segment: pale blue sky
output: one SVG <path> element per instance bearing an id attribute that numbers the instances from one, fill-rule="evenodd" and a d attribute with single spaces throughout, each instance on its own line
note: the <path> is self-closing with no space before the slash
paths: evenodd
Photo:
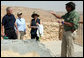
<path id="1" fill-rule="evenodd" d="M 33 8 L 40 8 L 46 10 L 60 11 L 66 11 L 65 6 L 66 2 L 67 3 L 71 1 L 1 1 L 1 5 L 15 6 L 21 6 Z M 73 1 L 76 5 L 76 10 L 79 11 L 83 11 L 83 1 Z"/>

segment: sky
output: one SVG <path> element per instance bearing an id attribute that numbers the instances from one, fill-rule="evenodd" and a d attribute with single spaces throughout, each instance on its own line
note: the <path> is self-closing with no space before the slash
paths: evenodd
<path id="1" fill-rule="evenodd" d="M 46 10 L 50 10 L 57 11 L 61 11 L 65 12 L 66 11 L 65 6 L 66 3 L 71 2 L 69 1 L 1 1 L 1 5 L 15 6 L 19 6 L 33 8 L 38 8 Z M 73 2 L 76 4 L 76 10 L 79 11 L 83 11 L 83 1 L 71 1 Z"/>

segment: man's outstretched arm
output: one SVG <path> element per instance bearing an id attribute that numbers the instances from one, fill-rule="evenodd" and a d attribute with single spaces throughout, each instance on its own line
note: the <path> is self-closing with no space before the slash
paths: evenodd
<path id="1" fill-rule="evenodd" d="M 68 22 L 66 22 L 64 20 L 63 24 L 64 24 L 71 27 L 75 24 Z M 57 15 L 53 12 L 50 13 L 53 14 L 56 18 L 60 19 L 64 19 L 62 17 Z M 60 23 L 60 22 L 59 21 L 59 23 Z"/>
<path id="2" fill-rule="evenodd" d="M 49 12 L 57 18 L 60 19 L 62 19 L 62 17 L 57 15 L 53 12 Z"/>

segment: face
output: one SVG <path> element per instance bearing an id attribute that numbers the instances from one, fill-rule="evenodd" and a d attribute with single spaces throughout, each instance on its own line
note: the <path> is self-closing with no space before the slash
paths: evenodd
<path id="1" fill-rule="evenodd" d="M 19 18 L 23 17 L 21 16 L 23 15 L 18 15 Z"/>
<path id="2" fill-rule="evenodd" d="M 12 14 L 13 12 L 12 8 L 10 8 L 7 12 L 8 14 Z"/>
<path id="3" fill-rule="evenodd" d="M 67 6 L 66 7 L 67 12 L 70 12 L 71 11 L 71 7 Z"/>
<path id="4" fill-rule="evenodd" d="M 37 19 L 39 17 L 35 16 L 34 15 L 34 19 Z"/>

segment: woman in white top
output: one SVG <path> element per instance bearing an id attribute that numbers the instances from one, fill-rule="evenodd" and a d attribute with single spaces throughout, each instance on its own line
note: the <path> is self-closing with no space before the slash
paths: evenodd
<path id="1" fill-rule="evenodd" d="M 26 33 L 26 25 L 25 20 L 26 19 L 22 18 L 22 13 L 20 12 L 17 13 L 18 18 L 16 20 L 17 27 L 19 31 L 18 35 L 18 39 L 23 39 L 23 37 Z"/>

